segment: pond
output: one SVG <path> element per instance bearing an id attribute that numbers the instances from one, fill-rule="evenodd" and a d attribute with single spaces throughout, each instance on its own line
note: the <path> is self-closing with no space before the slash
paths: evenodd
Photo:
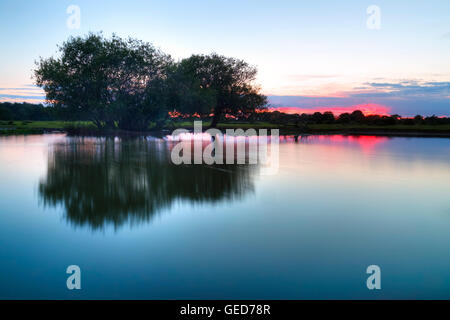
<path id="1" fill-rule="evenodd" d="M 63 134 L 0 137 L 0 299 L 343 299 L 450 299 L 450 139 L 331 135 L 327 136 L 282 137 L 279 146 L 279 169 L 275 175 L 261 175 L 258 165 L 174 165 L 170 160 L 171 141 L 154 137 L 125 139 L 69 137 Z M 66 267 L 77 264 L 81 269 L 82 289 L 69 291 L 66 286 Z M 375 264 L 381 268 L 381 290 L 368 290 L 366 268 Z"/>

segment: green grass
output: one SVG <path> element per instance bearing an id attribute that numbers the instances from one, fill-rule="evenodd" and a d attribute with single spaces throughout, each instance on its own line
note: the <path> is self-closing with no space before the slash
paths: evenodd
<path id="1" fill-rule="evenodd" d="M 220 129 L 228 129 L 226 128 L 235 129 L 239 129 L 237 128 L 246 129 L 252 128 L 257 129 L 261 129 L 265 128 L 270 129 L 274 129 L 284 127 L 276 124 L 272 124 L 268 122 L 256 122 L 252 123 L 248 122 L 231 122 L 229 123 L 219 123 L 217 127 Z M 184 121 L 182 122 L 175 122 L 172 124 L 174 128 L 194 128 L 194 121 Z M 211 122 L 209 121 L 203 121 L 202 125 L 203 129 L 208 128 Z"/>
<path id="2" fill-rule="evenodd" d="M 450 134 L 450 125 L 377 125 L 355 124 L 310 124 L 306 127 L 311 131 L 340 131 L 355 130 L 378 131 L 406 131 L 410 132 L 415 131 L 448 131 Z M 266 122 L 256 122 L 252 123 L 246 122 L 240 122 L 238 123 L 220 123 L 217 127 L 221 129 L 232 128 L 232 129 L 237 128 L 247 129 L 251 128 L 258 129 L 279 129 L 283 131 L 298 131 L 301 129 L 292 124 L 289 125 L 277 124 Z M 193 122 L 185 122 L 177 123 L 175 127 L 193 128 Z M 210 122 L 203 122 L 203 128 L 207 128 Z"/>
<path id="3" fill-rule="evenodd" d="M 12 125 L 10 121 L 0 121 L 0 127 L 7 128 L 27 128 L 50 129 L 54 129 L 56 130 L 61 129 L 61 130 L 65 128 L 69 125 L 87 125 L 92 123 L 88 121 L 84 122 L 66 121 L 12 121 Z"/>
<path id="4" fill-rule="evenodd" d="M 89 126 L 93 124 L 90 122 L 78 122 L 56 121 L 0 121 L 0 135 L 21 134 L 41 134 L 50 131 L 63 131 L 72 126 Z"/>

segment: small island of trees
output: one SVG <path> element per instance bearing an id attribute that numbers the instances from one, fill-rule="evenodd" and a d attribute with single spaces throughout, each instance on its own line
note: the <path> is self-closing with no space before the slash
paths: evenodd
<path id="1" fill-rule="evenodd" d="M 34 73 L 37 85 L 43 88 L 46 94 L 47 102 L 56 108 L 75 117 L 80 117 L 91 120 L 98 128 L 132 130 L 146 130 L 152 121 L 159 127 L 163 127 L 171 112 L 186 114 L 195 114 L 201 117 L 212 116 L 211 126 L 216 126 L 223 115 L 245 116 L 265 107 L 267 100 L 253 83 L 257 73 L 256 68 L 241 60 L 225 57 L 217 54 L 205 55 L 194 55 L 178 62 L 152 45 L 136 39 L 123 39 L 114 35 L 110 38 L 106 38 L 99 34 L 90 34 L 85 37 L 73 37 L 59 47 L 60 54 L 58 58 L 41 58 Z"/>

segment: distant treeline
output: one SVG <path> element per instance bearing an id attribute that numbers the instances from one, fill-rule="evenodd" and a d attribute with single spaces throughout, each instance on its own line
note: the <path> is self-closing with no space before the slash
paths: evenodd
<path id="1" fill-rule="evenodd" d="M 343 113 L 336 117 L 331 111 L 321 113 L 320 111 L 312 114 L 288 114 L 277 111 L 257 113 L 253 115 L 254 121 L 262 121 L 277 124 L 296 124 L 297 126 L 311 124 L 351 124 L 382 125 L 413 125 L 417 124 L 436 125 L 441 125 L 450 124 L 450 117 L 438 117 L 434 115 L 425 117 L 421 115 L 417 115 L 413 118 L 409 117 L 402 117 L 399 115 L 365 115 L 362 111 L 356 110 L 351 113 Z"/>
<path id="2" fill-rule="evenodd" d="M 45 107 L 41 104 L 19 103 L 15 103 L 5 102 L 0 104 L 0 120 L 19 120 L 42 121 L 47 121 L 58 120 L 59 117 L 57 116 L 55 108 Z"/>
<path id="3" fill-rule="evenodd" d="M 54 121 L 58 120 L 67 121 L 73 120 L 74 121 L 81 121 L 88 120 L 88 118 L 81 115 L 74 117 L 51 106 L 45 106 L 42 104 L 20 103 L 4 102 L 0 104 L 0 120 L 5 120 L 10 121 L 15 120 L 38 121 Z"/>
<path id="4" fill-rule="evenodd" d="M 256 111 L 250 115 L 242 118 L 226 115 L 222 116 L 221 122 L 264 122 L 282 125 L 294 125 L 299 126 L 311 124 L 346 124 L 389 125 L 415 125 L 419 124 L 434 125 L 443 125 L 450 124 L 450 117 L 424 116 L 418 115 L 413 118 L 409 117 L 402 117 L 399 115 L 364 115 L 362 111 L 357 110 L 351 113 L 343 113 L 338 116 L 333 114 L 331 111 L 322 113 L 318 112 L 310 114 L 288 114 L 277 111 L 271 111 L 265 110 L 261 112 Z M 21 120 L 22 121 L 86 121 L 90 118 L 79 115 L 70 117 L 66 112 L 62 112 L 57 108 L 41 104 L 17 103 L 4 102 L 0 104 L 0 120 L 5 121 Z M 172 116 L 172 121 L 177 122 L 177 121 L 210 120 L 211 116 L 200 117 L 199 115 Z"/>

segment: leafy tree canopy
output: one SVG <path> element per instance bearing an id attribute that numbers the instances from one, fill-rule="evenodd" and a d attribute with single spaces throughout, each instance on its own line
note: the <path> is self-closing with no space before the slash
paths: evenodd
<path id="1" fill-rule="evenodd" d="M 207 115 L 214 114 L 212 126 L 216 126 L 223 115 L 228 114 L 246 118 L 258 108 L 264 108 L 267 102 L 267 98 L 259 93 L 259 88 L 253 85 L 257 72 L 256 68 L 241 60 L 225 57 L 214 53 L 210 55 L 194 55 L 179 62 L 175 70 L 172 74 L 173 84 L 176 88 L 173 90 L 172 100 L 173 106 L 179 111 L 186 113 L 197 113 L 201 115 Z"/>
<path id="2" fill-rule="evenodd" d="M 158 120 L 167 112 L 164 96 L 165 84 L 168 70 L 173 63 L 171 58 L 148 43 L 130 38 L 126 40 L 114 35 L 110 38 L 106 38 L 99 34 L 90 34 L 85 37 L 72 37 L 59 48 L 60 56 L 46 59 L 41 58 L 34 73 L 37 85 L 41 86 L 46 93 L 47 101 L 56 107 L 65 109 L 72 114 L 85 114 L 99 127 L 114 127 L 116 123 L 122 129 L 145 129 L 151 119 Z"/>

